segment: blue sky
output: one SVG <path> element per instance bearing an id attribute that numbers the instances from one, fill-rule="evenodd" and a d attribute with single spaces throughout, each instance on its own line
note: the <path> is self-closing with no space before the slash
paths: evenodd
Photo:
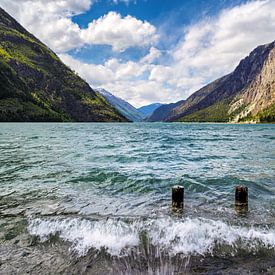
<path id="1" fill-rule="evenodd" d="M 155 102 L 169 103 L 184 99 L 207 83 L 232 71 L 242 58 L 249 54 L 256 46 L 272 42 L 275 38 L 275 0 L 128 0 L 0 0 L 0 5 L 15 18 L 26 28 L 56 52 L 62 60 L 88 82 L 93 88 L 100 87 L 128 101 L 136 107 Z"/>
<path id="2" fill-rule="evenodd" d="M 199 20 L 201 17 L 208 16 L 212 16 L 218 13 L 222 9 L 248 2 L 243 0 L 141 0 L 119 1 L 115 2 L 111 0 L 100 0 L 95 2 L 91 8 L 86 13 L 74 17 L 73 21 L 79 24 L 80 26 L 85 27 L 94 19 L 96 19 L 110 11 L 115 11 L 119 13 L 123 16 L 131 15 L 139 19 L 148 21 L 153 24 L 160 25 L 168 18 L 173 25 L 177 27 L 182 25 L 189 24 L 193 21 Z"/>
<path id="3" fill-rule="evenodd" d="M 221 10 L 230 8 L 248 2 L 244 0 L 139 0 L 119 1 L 115 2 L 111 0 L 102 0 L 94 3 L 88 11 L 82 14 L 74 16 L 72 20 L 83 28 L 86 28 L 91 21 L 95 20 L 111 11 L 114 11 L 124 16 L 130 15 L 141 20 L 150 22 L 153 25 L 162 31 L 167 38 L 167 39 L 158 41 L 158 48 L 162 50 L 167 50 L 181 38 L 180 30 L 187 26 L 200 20 L 206 17 L 212 17 L 218 14 Z M 131 48 L 121 53 L 113 52 L 110 46 L 98 45 L 75 50 L 70 52 L 71 55 L 79 59 L 99 64 L 111 57 L 121 58 L 124 60 L 134 60 L 136 61 L 144 55 L 147 49 L 137 48 Z"/>

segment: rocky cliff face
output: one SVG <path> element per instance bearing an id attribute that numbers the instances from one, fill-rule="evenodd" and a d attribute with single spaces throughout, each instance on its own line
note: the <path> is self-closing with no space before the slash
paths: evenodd
<path id="1" fill-rule="evenodd" d="M 236 96 L 230 105 L 229 113 L 232 114 L 237 110 L 237 114 L 233 116 L 232 120 L 237 122 L 239 121 L 253 119 L 257 122 L 263 118 L 261 113 L 269 111 L 270 116 L 265 118 L 268 121 L 275 121 L 272 118 L 272 108 L 274 112 L 275 96 L 275 48 L 273 42 L 273 47 L 270 51 L 264 63 L 260 72 L 247 87 Z M 238 113 L 238 109 L 240 110 Z"/>
<path id="2" fill-rule="evenodd" d="M 167 121 L 198 121 L 221 122 L 227 122 L 231 121 L 236 122 L 249 120 L 262 121 L 271 121 L 275 120 L 274 113 L 274 106 L 275 90 L 274 86 L 275 76 L 274 50 L 275 46 L 275 41 L 269 44 L 257 47 L 248 57 L 244 58 L 233 72 L 213 82 L 191 95 L 186 101 L 170 110 L 165 119 Z"/>
<path id="3" fill-rule="evenodd" d="M 72 70 L 63 64 L 56 54 L 27 31 L 2 9 L 0 7 L 0 121 L 128 121 L 124 117 L 109 104 L 100 94 L 96 92 Z"/>

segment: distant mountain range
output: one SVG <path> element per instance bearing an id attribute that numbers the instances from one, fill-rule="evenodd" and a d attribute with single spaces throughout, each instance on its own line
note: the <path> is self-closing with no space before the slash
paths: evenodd
<path id="1" fill-rule="evenodd" d="M 269 44 L 260 46 L 253 50 L 250 55 L 243 59 L 232 73 L 220 78 L 197 91 L 185 100 L 170 104 L 154 103 L 137 109 L 125 101 L 104 90 L 95 91 L 82 79 L 62 62 L 55 53 L 22 27 L 19 23 L 0 8 L 0 121 L 62 121 L 105 122 L 111 121 L 120 122 L 145 120 L 150 121 L 216 122 L 275 122 L 275 41 Z"/>
<path id="2" fill-rule="evenodd" d="M 159 107 L 153 111 L 153 113 L 145 120 L 150 122 L 159 121 L 165 121 L 167 117 L 168 116 L 169 116 L 171 110 L 179 106 L 185 102 L 185 100 L 183 100 L 176 103 L 167 104 L 163 104 Z"/>
<path id="3" fill-rule="evenodd" d="M 164 104 L 158 103 L 151 103 L 153 104 L 146 105 L 142 107 L 138 108 L 138 111 L 142 113 L 144 117 L 145 118 L 150 117 L 156 109 L 163 105 Z"/>
<path id="4" fill-rule="evenodd" d="M 101 94 L 95 91 L 82 79 L 74 72 L 61 62 L 55 53 L 26 30 L 2 9 L 0 7 L 0 121 L 98 121 L 102 122 L 109 121 L 128 121 L 125 117 L 118 112 L 114 107 L 109 104 Z"/>
<path id="5" fill-rule="evenodd" d="M 100 89 L 95 89 L 114 107 L 125 117 L 130 121 L 137 122 L 142 121 L 144 117 L 144 115 L 140 112 L 133 106 L 129 103 L 122 99 L 113 95 L 113 94 L 109 92 L 104 89 L 98 88 Z"/>
<path id="6" fill-rule="evenodd" d="M 187 100 L 168 105 L 163 106 L 157 109 L 148 119 L 150 121 L 173 121 L 198 122 L 275 122 L 275 41 L 269 44 L 260 46 L 253 50 L 250 55 L 242 60 L 233 72 L 209 84 L 190 96 Z"/>

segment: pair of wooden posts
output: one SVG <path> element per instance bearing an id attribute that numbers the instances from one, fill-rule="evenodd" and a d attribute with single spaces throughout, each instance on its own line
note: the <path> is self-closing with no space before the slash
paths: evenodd
<path id="1" fill-rule="evenodd" d="M 236 186 L 235 191 L 235 208 L 238 213 L 244 213 L 248 211 L 248 188 L 244 186 Z M 173 186 L 172 189 L 172 209 L 175 211 L 182 211 L 184 207 L 184 187 L 182 186 Z"/>

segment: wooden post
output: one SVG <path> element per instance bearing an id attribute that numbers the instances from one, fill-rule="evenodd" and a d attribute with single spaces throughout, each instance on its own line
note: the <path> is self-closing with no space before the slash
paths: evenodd
<path id="1" fill-rule="evenodd" d="M 248 210 L 248 188 L 244 186 L 236 186 L 235 191 L 235 208 L 238 213 L 246 213 Z"/>
<path id="2" fill-rule="evenodd" d="M 172 189 L 172 210 L 175 211 L 182 211 L 184 206 L 184 187 L 182 186 L 173 186 Z"/>

